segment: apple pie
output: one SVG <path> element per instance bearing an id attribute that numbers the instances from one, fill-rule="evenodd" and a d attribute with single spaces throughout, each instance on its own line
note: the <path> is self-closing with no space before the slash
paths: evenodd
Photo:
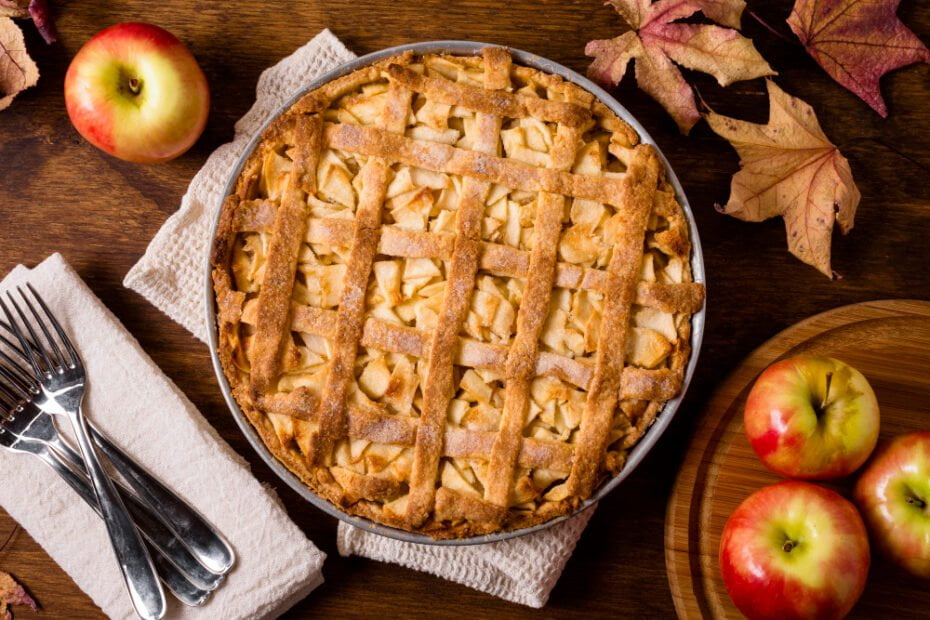
<path id="1" fill-rule="evenodd" d="M 402 54 L 354 71 L 306 94 L 267 127 L 223 204 L 212 253 L 220 362 L 237 402 L 271 453 L 316 493 L 346 513 L 437 538 L 461 538 L 536 525 L 572 511 L 624 466 L 625 458 L 665 404 L 679 392 L 690 352 L 691 315 L 702 308 L 705 288 L 692 280 L 689 225 L 654 148 L 589 92 L 558 77 L 514 63 L 506 50 L 490 47 L 477 56 Z"/>

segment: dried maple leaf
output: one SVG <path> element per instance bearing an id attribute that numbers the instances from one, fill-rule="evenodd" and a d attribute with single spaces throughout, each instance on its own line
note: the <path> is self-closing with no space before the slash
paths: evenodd
<path id="1" fill-rule="evenodd" d="M 663 0 L 653 3 L 649 0 L 610 0 L 611 4 L 632 29 L 614 39 L 589 41 L 585 49 L 585 55 L 595 57 L 587 73 L 600 83 L 617 85 L 622 79 L 630 60 L 635 59 L 635 73 L 638 86 L 659 102 L 674 119 L 682 133 L 687 134 L 700 117 L 692 90 L 675 64 L 713 75 L 721 86 L 775 73 L 755 49 L 751 41 L 732 29 L 708 24 L 674 23 L 701 10 L 708 17 L 722 24 L 737 26 L 745 3 L 741 0 Z"/>
<path id="2" fill-rule="evenodd" d="M 30 0 L 28 7 L 28 12 L 46 44 L 53 44 L 57 39 L 57 37 L 53 21 L 46 0 Z"/>
<path id="3" fill-rule="evenodd" d="M 743 0 L 694 0 L 693 3 L 698 5 L 700 11 L 711 20 L 723 25 L 739 30 L 741 26 L 741 15 L 747 3 Z"/>
<path id="4" fill-rule="evenodd" d="M 732 179 L 730 199 L 724 208 L 718 207 L 722 212 L 746 221 L 760 221 L 781 215 L 785 221 L 789 250 L 802 261 L 816 268 L 829 277 L 833 277 L 830 262 L 831 237 L 835 221 L 844 235 L 852 228 L 860 194 L 853 180 L 848 162 L 823 133 L 811 106 L 799 99 L 789 96 L 769 79 L 767 83 L 770 105 L 769 121 L 764 126 L 711 113 L 705 117 L 713 131 L 731 143 L 741 157 L 741 168 Z"/>
<path id="5" fill-rule="evenodd" d="M 10 605 L 24 605 L 29 606 L 32 610 L 37 610 L 37 604 L 19 583 L 9 574 L 0 570 L 0 620 L 10 620 L 12 617 L 8 608 Z"/>
<path id="6" fill-rule="evenodd" d="M 0 0 L 0 17 L 22 18 L 31 17 L 36 27 L 47 44 L 51 44 L 57 40 L 54 24 L 46 0 Z"/>
<path id="7" fill-rule="evenodd" d="M 930 52 L 918 38 L 897 17 L 896 13 L 900 0 L 797 0 L 787 22 L 810 55 L 835 80 L 861 98 L 883 117 L 887 116 L 887 108 L 880 92 L 879 81 L 884 74 L 892 70 L 918 62 L 930 62 Z"/>
<path id="8" fill-rule="evenodd" d="M 25 89 L 35 85 L 39 77 L 38 68 L 26 52 L 22 33 L 18 26 L 8 17 L 0 17 L 0 110 L 7 108 L 11 103 L 16 94 Z"/>

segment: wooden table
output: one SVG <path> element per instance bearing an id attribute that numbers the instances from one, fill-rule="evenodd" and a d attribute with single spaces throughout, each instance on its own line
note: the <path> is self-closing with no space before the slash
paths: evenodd
<path id="1" fill-rule="evenodd" d="M 251 106 L 258 74 L 327 26 L 359 55 L 401 43 L 435 39 L 467 39 L 509 45 L 544 55 L 582 72 L 588 66 L 582 50 L 587 39 L 617 36 L 623 27 L 617 15 L 597 0 L 442 1 L 348 0 L 293 2 L 188 2 L 183 0 L 104 2 L 53 0 L 62 42 L 47 49 L 27 23 L 27 45 L 43 73 L 38 86 L 20 95 L 0 119 L 0 275 L 20 262 L 31 266 L 56 250 L 64 256 L 223 436 L 250 463 L 257 478 L 276 487 L 293 519 L 328 555 L 325 584 L 291 610 L 290 617 L 432 615 L 519 616 L 527 609 L 415 571 L 357 558 L 340 559 L 334 545 L 335 521 L 303 501 L 272 474 L 247 444 L 227 410 L 214 379 L 207 348 L 120 282 L 162 224 L 177 207 L 190 179 L 213 150 L 231 138 L 234 122 Z M 713 204 L 727 200 L 730 177 L 739 161 L 732 149 L 701 123 L 685 138 L 658 106 L 635 88 L 630 75 L 618 97 L 654 136 L 676 170 L 692 203 L 702 238 L 708 278 L 708 314 L 700 365 L 684 405 L 664 438 L 631 477 L 600 506 L 541 616 L 602 615 L 668 617 L 674 614 L 665 572 L 663 534 L 666 500 L 698 412 L 712 389 L 749 351 L 780 330 L 812 314 L 851 302 L 885 298 L 930 298 L 930 188 L 930 66 L 921 65 L 898 72 L 882 81 L 892 115 L 885 121 L 823 73 L 799 47 L 776 38 L 746 14 L 743 29 L 779 73 L 778 84 L 814 105 L 825 131 L 849 159 L 862 196 L 855 228 L 848 237 L 835 239 L 834 267 L 844 278 L 832 282 L 787 254 L 782 220 L 750 225 L 716 213 Z M 169 29 L 187 43 L 205 70 L 213 92 L 213 110 L 204 136 L 188 154 L 163 166 L 141 166 L 110 158 L 83 141 L 70 124 L 63 105 L 62 82 L 70 58 L 91 35 L 104 26 L 128 20 L 151 21 Z M 100 615 L 91 602 L 24 532 L 20 531 L 0 554 L 0 568 L 19 576 L 41 603 L 47 617 Z M 760 79 L 723 89 L 704 74 L 686 74 L 716 111 L 762 123 L 768 115 L 764 84 Z M 899 15 L 925 41 L 930 41 L 930 4 L 909 1 Z M 749 5 L 782 33 L 791 3 L 753 1 Z M 0 541 L 14 526 L 6 515 L 0 518 Z"/>

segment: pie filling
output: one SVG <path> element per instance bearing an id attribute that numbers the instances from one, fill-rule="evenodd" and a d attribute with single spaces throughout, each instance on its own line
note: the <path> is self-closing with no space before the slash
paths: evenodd
<path id="1" fill-rule="evenodd" d="M 224 204 L 212 255 L 221 363 L 235 397 L 271 452 L 318 494 L 348 513 L 439 538 L 471 536 L 538 524 L 571 511 L 622 468 L 628 452 L 680 388 L 690 349 L 690 316 L 703 306 L 704 287 L 692 281 L 688 223 L 653 148 L 588 92 L 557 77 L 515 64 L 504 50 L 490 47 L 477 57 L 406 54 L 360 69 L 307 94 L 269 126 Z"/>

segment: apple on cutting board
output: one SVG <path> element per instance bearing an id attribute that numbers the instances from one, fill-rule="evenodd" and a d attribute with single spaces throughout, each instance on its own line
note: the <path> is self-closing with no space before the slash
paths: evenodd
<path id="1" fill-rule="evenodd" d="M 760 489 L 741 503 L 728 520 L 723 530 L 719 552 L 719 560 L 726 589 L 737 608 L 751 620 L 809 618 L 840 618 L 848 613 L 863 592 L 870 564 L 869 544 L 865 526 L 855 506 L 834 491 L 803 481 L 784 481 Z"/>
<path id="2" fill-rule="evenodd" d="M 126 160 L 143 163 L 157 163 L 173 159 L 191 147 L 202 133 L 208 116 L 210 97 L 206 78 L 192 54 L 175 36 L 160 27 L 144 23 L 128 22 L 115 25 L 98 33 L 85 44 L 72 61 L 65 78 L 65 100 L 68 113 L 74 126 L 84 138 L 107 153 Z"/>
<path id="3" fill-rule="evenodd" d="M 854 497 L 879 548 L 914 575 L 930 579 L 930 432 L 924 431 L 898 436 L 880 450 L 856 483 Z"/>
<path id="4" fill-rule="evenodd" d="M 807 355 L 800 355 L 777 362 L 765 369 L 758 377 L 747 398 L 744 414 L 744 427 L 751 446 L 766 467 L 784 477 L 804 479 L 825 479 L 841 477 L 852 473 L 864 463 L 877 443 L 880 419 L 879 408 L 874 392 L 862 373 L 843 362 L 832 358 Z"/>

